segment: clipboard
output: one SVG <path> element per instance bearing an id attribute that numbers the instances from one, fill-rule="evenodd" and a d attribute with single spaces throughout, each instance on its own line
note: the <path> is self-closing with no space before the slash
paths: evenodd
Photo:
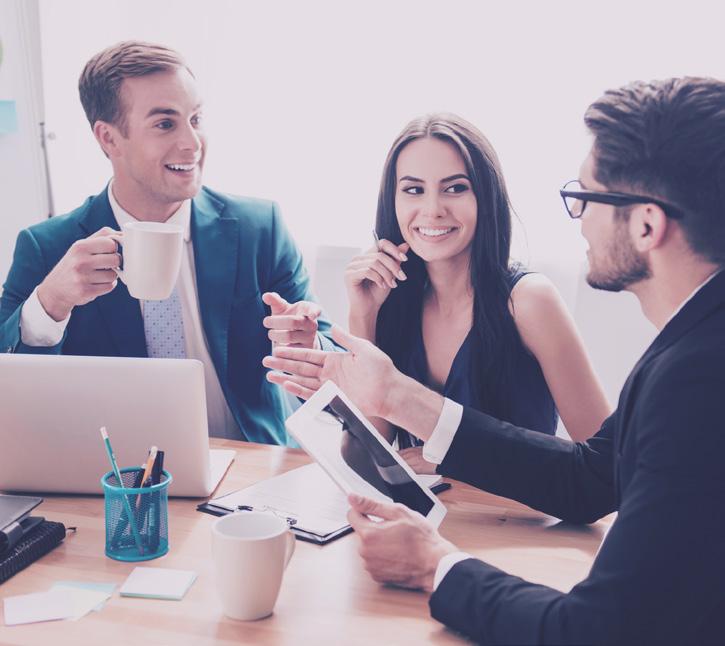
<path id="1" fill-rule="evenodd" d="M 316 463 L 312 463 L 210 500 L 197 506 L 198 511 L 218 516 L 236 512 L 259 511 L 273 514 L 286 520 L 293 534 L 300 540 L 320 545 L 329 543 L 351 532 L 352 528 L 347 521 L 346 514 L 349 507 L 345 496 L 323 470 Z"/>
<path id="2" fill-rule="evenodd" d="M 352 527 L 348 524 L 333 532 L 322 535 L 305 530 L 296 525 L 296 518 L 288 517 L 286 519 L 290 527 L 290 531 L 300 540 L 320 545 L 323 545 L 333 541 L 353 531 Z M 220 516 L 227 515 L 233 512 L 225 508 L 218 507 L 209 503 L 204 503 L 197 506 L 197 510 L 206 513 L 216 516 Z M 275 513 L 266 508 L 254 508 L 250 506 L 243 506 L 236 511 L 259 511 Z"/>
<path id="3" fill-rule="evenodd" d="M 291 530 L 299 540 L 321 545 L 329 543 L 353 531 L 346 518 L 349 506 L 344 494 L 316 462 L 292 470 L 242 489 L 228 493 L 198 505 L 196 510 L 216 516 L 221 516 L 236 512 L 257 511 L 271 513 L 286 520 Z M 440 476 L 418 476 L 436 494 L 451 488 L 451 483 L 441 481 Z"/>

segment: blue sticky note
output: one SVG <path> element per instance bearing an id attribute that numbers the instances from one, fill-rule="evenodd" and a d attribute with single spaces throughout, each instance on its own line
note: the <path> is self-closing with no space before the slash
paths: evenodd
<path id="1" fill-rule="evenodd" d="M 195 580 L 197 575 L 193 571 L 137 566 L 131 573 L 120 589 L 121 596 L 175 600 L 181 600 Z"/>
<path id="2" fill-rule="evenodd" d="M 106 592 L 111 595 L 116 587 L 116 583 L 88 582 L 64 580 L 56 582 L 56 585 L 68 587 L 75 587 L 83 589 Z"/>
<path id="3" fill-rule="evenodd" d="M 17 132 L 17 124 L 16 101 L 2 100 L 0 103 L 0 135 Z"/>

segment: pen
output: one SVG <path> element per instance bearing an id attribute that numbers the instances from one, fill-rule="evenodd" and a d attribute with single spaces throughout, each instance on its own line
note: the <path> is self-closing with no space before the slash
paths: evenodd
<path id="1" fill-rule="evenodd" d="M 163 469 L 164 457 L 164 451 L 158 450 L 156 455 L 156 459 L 153 465 L 152 471 L 151 478 L 152 485 L 160 484 Z"/>
<path id="2" fill-rule="evenodd" d="M 372 234 L 374 239 L 377 250 L 380 251 L 380 240 L 376 231 L 374 227 L 372 230 Z"/>
<path id="3" fill-rule="evenodd" d="M 384 251 L 381 247 L 381 242 L 379 237 L 375 229 L 373 227 L 372 233 L 377 251 L 387 253 L 392 256 L 389 252 Z M 402 261 L 407 261 L 407 257 L 403 252 L 398 251 L 398 259 Z"/>
<path id="4" fill-rule="evenodd" d="M 148 511 L 149 519 L 149 532 L 151 539 L 151 549 L 154 553 L 158 549 L 160 540 L 161 512 L 160 502 L 161 492 L 157 491 L 151 494 L 151 504 Z M 164 451 L 158 449 L 153 466 L 151 477 L 151 484 L 154 485 L 160 484 L 162 476 L 164 457 Z"/>
<path id="5" fill-rule="evenodd" d="M 149 510 L 153 503 L 153 494 L 145 494 L 139 493 L 136 499 L 136 512 L 138 516 L 138 521 L 141 531 L 143 531 L 146 518 L 150 523 Z M 141 480 L 141 488 L 151 487 L 151 476 L 155 463 L 158 450 L 154 444 L 149 451 Z"/>
<path id="6" fill-rule="evenodd" d="M 437 484 L 430 487 L 431 492 L 437 495 L 438 494 L 451 488 L 453 486 L 449 483 L 445 482 L 441 482 Z"/>
<path id="7" fill-rule="evenodd" d="M 142 541 L 137 529 L 135 521 L 128 498 L 124 493 L 121 496 L 126 514 L 132 531 L 133 537 L 140 554 L 143 555 L 144 551 Z M 123 483 L 121 476 L 111 445 L 109 437 L 107 433 L 106 427 L 101 427 L 100 432 L 105 445 L 106 451 L 119 487 L 123 488 Z"/>

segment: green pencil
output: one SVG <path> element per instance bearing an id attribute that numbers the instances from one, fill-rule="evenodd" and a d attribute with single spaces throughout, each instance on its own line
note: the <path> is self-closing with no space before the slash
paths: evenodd
<path id="1" fill-rule="evenodd" d="M 127 495 L 123 494 L 122 499 L 134 539 L 139 550 L 140 555 L 144 554 L 143 545 L 135 521 Z M 114 474 L 117 479 L 119 487 L 123 488 L 123 483 L 119 469 L 117 465 L 107 432 L 106 427 L 101 427 L 100 432 L 105 444 L 106 451 L 108 455 Z"/>

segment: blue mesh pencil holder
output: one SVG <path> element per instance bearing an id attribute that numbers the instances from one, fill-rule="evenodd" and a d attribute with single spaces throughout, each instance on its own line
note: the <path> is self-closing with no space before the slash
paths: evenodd
<path id="1" fill-rule="evenodd" d="M 156 558 L 168 553 L 168 487 L 172 480 L 171 475 L 164 469 L 160 483 L 149 487 L 140 487 L 143 470 L 140 466 L 120 469 L 122 483 L 119 483 L 113 472 L 106 473 L 101 479 L 105 500 L 105 552 L 108 557 L 122 561 L 142 561 Z"/>

